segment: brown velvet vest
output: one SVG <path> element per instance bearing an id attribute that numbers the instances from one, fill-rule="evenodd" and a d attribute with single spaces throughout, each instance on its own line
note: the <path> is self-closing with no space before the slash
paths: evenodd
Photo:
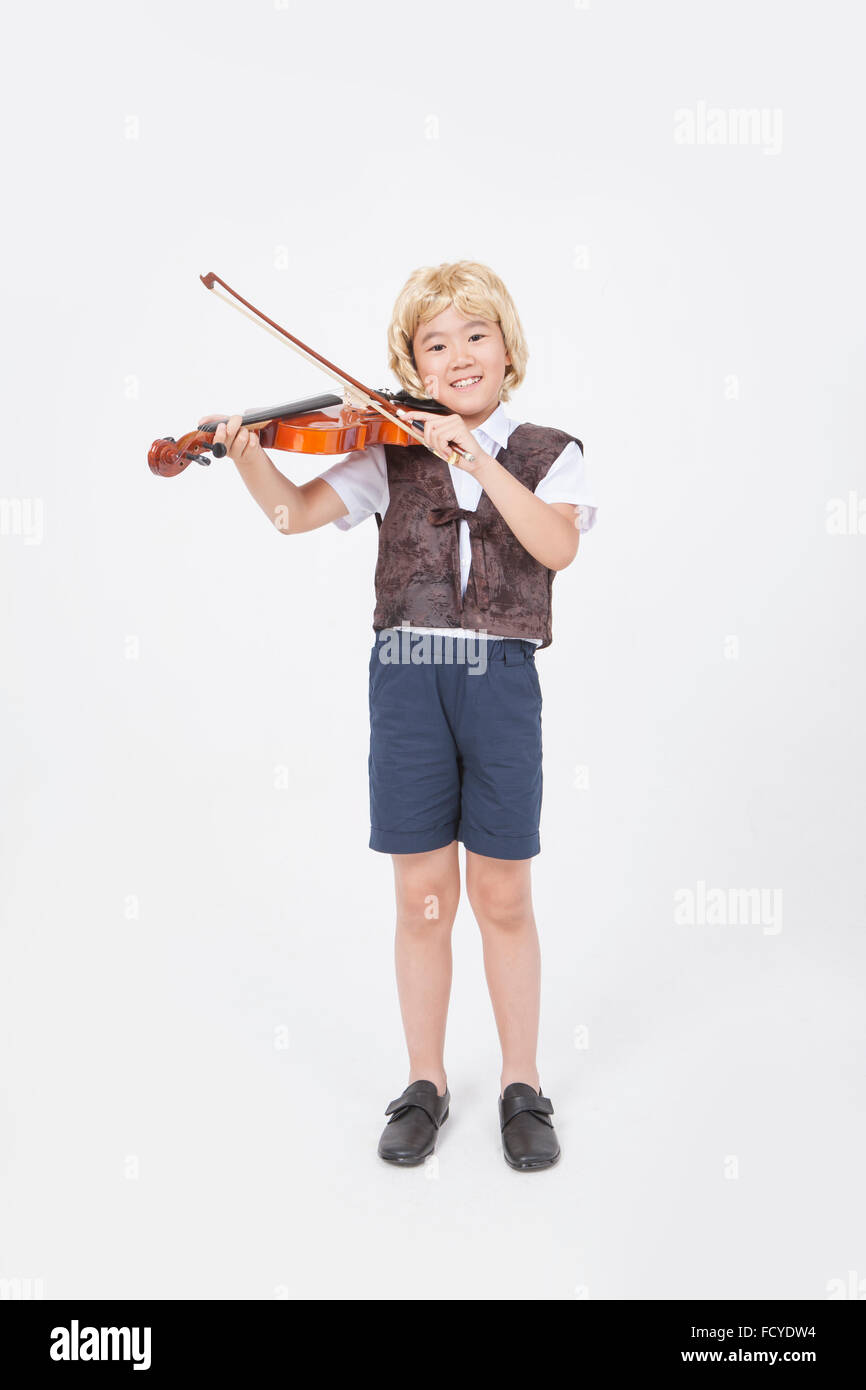
<path id="1" fill-rule="evenodd" d="M 518 540 L 484 490 L 476 511 L 459 508 L 447 463 L 418 443 L 407 446 L 385 445 L 389 501 L 383 517 L 375 513 L 379 529 L 373 628 L 410 626 L 481 629 L 504 637 L 541 638 L 542 648 L 552 643 L 552 587 L 555 571 L 538 562 Z M 583 452 L 581 441 L 563 431 L 526 423 L 516 426 L 496 459 L 532 492 L 570 440 L 574 440 Z M 460 593 L 459 519 L 469 524 L 472 558 L 465 595 Z"/>

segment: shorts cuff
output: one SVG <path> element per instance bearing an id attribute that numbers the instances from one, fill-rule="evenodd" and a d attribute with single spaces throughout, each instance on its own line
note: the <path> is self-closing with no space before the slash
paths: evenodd
<path id="1" fill-rule="evenodd" d="M 383 853 L 421 853 L 445 847 L 458 836 L 453 821 L 441 826 L 421 831 L 393 831 L 371 826 L 369 848 Z"/>
<path id="2" fill-rule="evenodd" d="M 540 832 L 523 836 L 497 836 L 461 822 L 457 832 L 457 838 L 464 843 L 464 847 L 472 852 L 491 857 L 513 860 L 531 858 L 540 853 Z"/>

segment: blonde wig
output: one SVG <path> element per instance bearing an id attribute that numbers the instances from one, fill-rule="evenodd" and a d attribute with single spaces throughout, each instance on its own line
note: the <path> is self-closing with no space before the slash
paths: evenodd
<path id="1" fill-rule="evenodd" d="M 465 317 L 482 317 L 499 324 L 511 362 L 507 367 L 499 398 L 505 402 L 525 378 L 528 349 L 515 305 L 502 280 L 486 265 L 466 260 L 434 267 L 422 267 L 413 271 L 398 295 L 388 332 L 389 366 L 405 389 L 414 395 L 424 397 L 425 390 L 416 368 L 412 346 L 419 325 L 434 318 L 451 305 Z"/>

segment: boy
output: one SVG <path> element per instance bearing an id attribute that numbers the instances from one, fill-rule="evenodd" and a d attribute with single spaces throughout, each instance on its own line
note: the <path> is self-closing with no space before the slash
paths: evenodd
<path id="1" fill-rule="evenodd" d="M 531 897 L 530 862 L 540 851 L 539 823 L 542 797 L 541 693 L 534 651 L 552 642 L 551 590 L 555 573 L 570 564 L 597 514 L 579 440 L 563 431 L 511 421 L 502 405 L 524 378 L 528 351 L 515 307 L 502 281 L 485 265 L 463 261 L 415 270 L 398 296 L 388 334 L 390 367 L 409 394 L 439 401 L 453 412 L 445 416 L 410 408 L 405 417 L 423 426 L 425 444 L 379 445 L 351 454 L 299 488 L 278 472 L 238 415 L 220 425 L 213 438 L 226 444 L 251 494 L 280 529 L 296 534 L 330 523 L 345 531 L 374 514 L 380 529 L 369 687 L 371 848 L 393 856 L 397 913 L 395 955 L 398 991 L 409 1058 L 408 1086 L 384 1111 L 391 1117 L 379 1140 L 379 1157 L 398 1165 L 418 1165 L 432 1152 L 451 1105 L 443 1052 L 451 979 L 451 933 L 460 895 L 458 841 L 465 843 L 467 893 L 482 935 L 485 972 L 502 1050 L 498 1113 L 504 1159 L 515 1169 L 536 1170 L 556 1164 L 561 1152 L 536 1067 L 541 959 Z"/>

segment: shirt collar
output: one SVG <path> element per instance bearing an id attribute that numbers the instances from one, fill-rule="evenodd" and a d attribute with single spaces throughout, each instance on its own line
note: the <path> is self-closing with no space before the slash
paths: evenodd
<path id="1" fill-rule="evenodd" d="M 511 423 L 506 415 L 503 403 L 501 401 L 495 410 L 480 426 L 470 431 L 480 444 L 484 442 L 479 436 L 484 436 L 498 448 L 507 446 L 509 435 L 511 431 Z"/>

